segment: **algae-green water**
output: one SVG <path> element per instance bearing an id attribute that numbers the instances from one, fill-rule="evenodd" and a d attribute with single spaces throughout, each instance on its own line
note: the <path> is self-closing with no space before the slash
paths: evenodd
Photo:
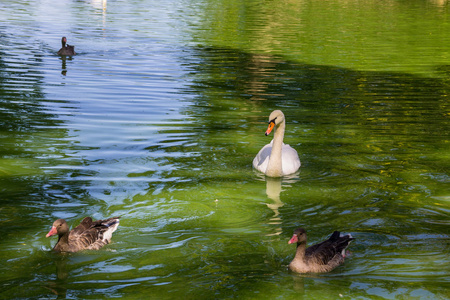
<path id="1" fill-rule="evenodd" d="M 7 0 L 0 3 L 0 271 L 0 298 L 5 299 L 228 299 L 449 299 L 449 180 L 450 6 L 448 1 L 335 1 L 205 1 L 160 1 L 142 0 L 94 1 Z M 296 250 L 287 242 L 298 225 L 307 229 L 309 244 L 321 241 L 337 230 L 354 235 L 345 264 L 326 274 L 297 275 L 286 269 Z M 87 215 L 97 219 L 121 215 L 121 223 L 110 244 L 100 250 L 60 255 L 51 251 L 57 239 L 45 237 L 55 219 L 64 218 L 73 227 Z M 270 111 L 281 109 L 286 117 L 285 142 L 297 150 L 302 164 L 299 173 L 280 179 L 269 179 L 252 169 L 253 156 L 273 138 L 264 136 Z M 63 35 L 74 48 L 78 55 L 64 58 L 56 55 Z"/>

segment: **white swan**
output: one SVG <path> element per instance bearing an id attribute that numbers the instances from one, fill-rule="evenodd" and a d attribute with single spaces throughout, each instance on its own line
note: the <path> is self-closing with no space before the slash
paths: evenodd
<path id="1" fill-rule="evenodd" d="M 269 117 L 269 125 L 265 135 L 269 135 L 271 131 L 275 128 L 274 136 L 273 140 L 262 148 L 253 160 L 253 167 L 271 177 L 280 177 L 284 175 L 292 174 L 298 170 L 301 164 L 296 150 L 288 145 L 283 143 L 285 128 L 285 117 L 281 110 L 274 110 Z"/>

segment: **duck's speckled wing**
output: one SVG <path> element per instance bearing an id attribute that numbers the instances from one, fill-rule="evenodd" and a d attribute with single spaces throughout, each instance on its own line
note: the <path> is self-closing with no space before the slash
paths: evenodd
<path id="1" fill-rule="evenodd" d="M 119 224 L 119 218 L 112 218 L 105 220 L 100 220 L 93 222 L 90 217 L 86 217 L 80 224 L 70 232 L 69 239 L 69 244 L 75 251 L 79 251 L 84 249 L 88 249 L 97 250 L 107 244 L 111 241 L 112 234 L 117 228 Z"/>
<path id="2" fill-rule="evenodd" d="M 353 238 L 349 234 L 341 237 L 339 231 L 335 231 L 328 240 L 318 244 L 312 246 L 306 249 L 305 254 L 307 259 L 319 264 L 326 265 L 335 258 L 336 255 L 342 256 L 342 253 L 348 245 Z"/>

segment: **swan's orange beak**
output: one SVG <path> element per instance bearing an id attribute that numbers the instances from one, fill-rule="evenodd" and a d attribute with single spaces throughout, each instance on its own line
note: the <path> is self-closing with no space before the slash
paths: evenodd
<path id="1" fill-rule="evenodd" d="M 298 238 L 297 235 L 294 234 L 290 240 L 289 240 L 288 244 L 290 244 L 298 242 Z"/>
<path id="2" fill-rule="evenodd" d="M 265 133 L 266 136 L 268 136 L 271 132 L 275 126 L 275 122 L 274 121 L 270 121 L 269 124 L 268 128 Z"/>
<path id="3" fill-rule="evenodd" d="M 57 234 L 57 230 L 55 226 L 53 226 L 51 230 L 50 230 L 46 236 L 47 237 L 53 236 L 53 235 Z"/>

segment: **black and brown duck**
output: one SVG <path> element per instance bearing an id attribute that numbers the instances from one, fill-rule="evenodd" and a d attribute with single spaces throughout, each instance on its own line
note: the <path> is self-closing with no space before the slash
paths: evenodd
<path id="1" fill-rule="evenodd" d="M 62 37 L 61 41 L 62 45 L 62 47 L 57 53 L 58 55 L 65 56 L 72 56 L 76 54 L 76 53 L 74 50 L 74 46 L 67 44 L 66 46 L 67 41 L 66 37 Z"/>

